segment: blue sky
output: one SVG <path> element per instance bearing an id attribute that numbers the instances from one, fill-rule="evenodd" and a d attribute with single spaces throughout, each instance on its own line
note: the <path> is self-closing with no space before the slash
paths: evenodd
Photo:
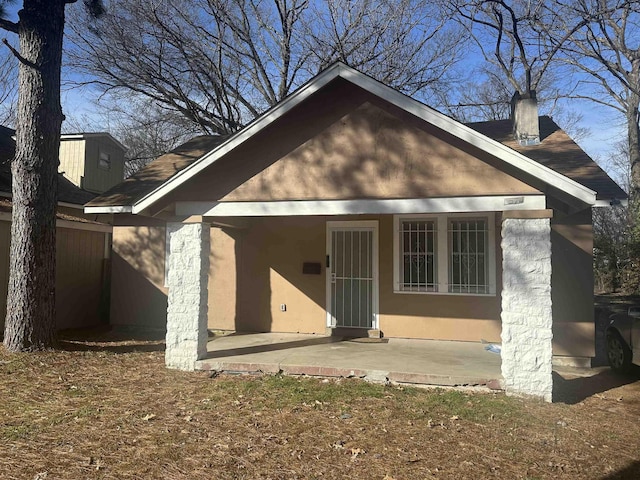
<path id="1" fill-rule="evenodd" d="M 583 118 L 580 125 L 590 130 L 589 135 L 579 141 L 580 146 L 613 176 L 613 171 L 609 168 L 607 160 L 615 149 L 615 144 L 626 136 L 626 131 L 623 118 L 611 108 L 607 108 L 588 101 L 576 101 L 567 102 L 568 107 L 581 113 Z M 62 99 L 63 112 L 67 115 L 78 119 L 86 117 L 91 118 L 95 117 L 96 108 L 93 102 L 97 96 L 97 92 L 93 92 L 87 88 L 72 88 L 63 86 Z M 22 2 L 18 1 L 13 5 L 9 5 L 7 9 L 9 20 L 17 21 L 17 13 Z M 109 126 L 103 127 L 106 131 Z"/>

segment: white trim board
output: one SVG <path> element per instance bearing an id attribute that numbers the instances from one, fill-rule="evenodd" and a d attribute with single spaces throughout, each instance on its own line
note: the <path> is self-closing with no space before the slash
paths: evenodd
<path id="1" fill-rule="evenodd" d="M 525 195 L 519 196 L 448 197 L 444 198 L 410 199 L 335 200 L 278 201 L 266 202 L 176 202 L 176 215 L 180 216 L 201 215 L 207 217 L 239 217 L 333 215 L 374 214 L 450 213 L 463 212 L 486 212 L 512 210 L 542 210 L 546 208 L 546 199 L 544 195 Z"/>
<path id="2" fill-rule="evenodd" d="M 84 213 L 90 214 L 113 213 L 132 213 L 132 206 L 84 206 Z"/>
<path id="3" fill-rule="evenodd" d="M 617 206 L 621 206 L 624 207 L 628 206 L 628 199 L 619 199 L 618 201 L 618 205 L 612 204 L 613 200 L 609 200 L 605 199 L 606 200 L 597 200 L 593 206 L 594 207 L 601 208 L 605 208 L 609 207 L 614 208 Z"/>
<path id="4" fill-rule="evenodd" d="M 547 183 L 590 205 L 595 203 L 596 192 L 490 138 L 375 80 L 343 64 L 338 62 L 312 79 L 294 93 L 257 119 L 247 127 L 175 175 L 134 204 L 132 213 L 139 213 L 240 145 L 281 117 L 334 79 L 341 77 L 413 115 L 498 158 L 510 165 Z"/>

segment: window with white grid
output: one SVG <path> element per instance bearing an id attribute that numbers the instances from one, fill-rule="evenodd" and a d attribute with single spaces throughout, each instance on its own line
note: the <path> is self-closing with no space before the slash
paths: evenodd
<path id="1" fill-rule="evenodd" d="M 488 293 L 487 245 L 488 241 L 488 235 L 487 220 L 483 218 L 475 218 L 473 219 L 461 219 L 449 220 L 448 224 L 449 250 L 449 291 L 456 293 L 474 293 L 479 294 Z"/>
<path id="2" fill-rule="evenodd" d="M 493 212 L 488 212 L 482 215 L 474 216 L 465 213 L 394 215 L 394 293 L 455 295 L 496 295 L 495 234 L 495 216 Z"/>
<path id="3" fill-rule="evenodd" d="M 399 241 L 401 246 L 400 279 L 399 289 L 405 291 L 435 291 L 437 286 L 436 261 L 436 223 L 432 220 L 404 220 L 400 222 Z"/>

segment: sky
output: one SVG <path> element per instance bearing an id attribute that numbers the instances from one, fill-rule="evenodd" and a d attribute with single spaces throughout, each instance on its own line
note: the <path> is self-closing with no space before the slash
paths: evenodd
<path id="1" fill-rule="evenodd" d="M 615 178 L 616 174 L 609 164 L 608 160 L 614 151 L 616 143 L 627 136 L 623 118 L 612 109 L 584 100 L 572 100 L 567 105 L 582 115 L 582 120 L 579 126 L 589 129 L 589 134 L 577 142 L 585 151 Z M 96 109 L 94 101 L 98 96 L 98 92 L 92 91 L 87 87 L 78 88 L 63 85 L 61 99 L 63 111 L 67 116 L 74 118 L 76 124 L 79 119 L 86 118 L 91 119 L 92 124 L 104 121 L 104 117 L 96 118 Z M 17 13 L 20 8 L 21 0 L 7 7 L 8 20 L 18 21 Z M 108 125 L 104 125 L 103 130 L 108 130 Z M 95 131 L 95 124 L 90 128 Z"/>

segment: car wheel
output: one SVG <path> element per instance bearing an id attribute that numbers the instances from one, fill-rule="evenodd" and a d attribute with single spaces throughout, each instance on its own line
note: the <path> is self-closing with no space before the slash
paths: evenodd
<path id="1" fill-rule="evenodd" d="M 607 355 L 609 364 L 613 370 L 620 372 L 628 372 L 631 365 L 631 359 L 632 353 L 630 349 L 624 341 L 618 332 L 612 331 L 607 333 Z"/>

